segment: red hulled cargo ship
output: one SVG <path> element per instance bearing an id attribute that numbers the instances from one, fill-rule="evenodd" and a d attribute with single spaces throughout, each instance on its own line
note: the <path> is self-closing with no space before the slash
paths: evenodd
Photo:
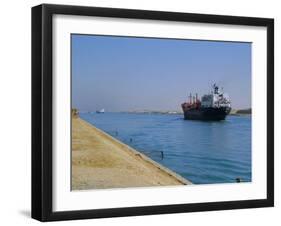
<path id="1" fill-rule="evenodd" d="M 202 96 L 201 100 L 198 99 L 198 95 L 196 93 L 196 96 L 189 95 L 189 101 L 182 104 L 182 109 L 184 113 L 184 119 L 189 120 L 198 120 L 215 121 L 224 120 L 231 110 L 231 106 L 230 101 L 228 95 L 222 92 L 216 84 L 213 85 L 213 90 L 210 94 L 206 94 Z"/>

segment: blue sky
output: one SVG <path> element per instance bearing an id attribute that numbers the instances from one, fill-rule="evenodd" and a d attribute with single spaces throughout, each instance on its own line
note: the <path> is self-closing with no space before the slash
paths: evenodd
<path id="1" fill-rule="evenodd" d="M 229 94 L 233 108 L 247 108 L 251 106 L 251 43 L 245 43 L 165 39 L 147 38 L 138 38 L 107 36 L 83 35 L 72 35 L 72 105 L 82 111 L 93 111 L 104 108 L 108 111 L 149 110 L 180 110 L 180 104 L 186 100 L 189 93 L 198 93 L 199 97 L 206 93 L 210 92 L 213 82 L 223 87 L 225 92 Z"/>

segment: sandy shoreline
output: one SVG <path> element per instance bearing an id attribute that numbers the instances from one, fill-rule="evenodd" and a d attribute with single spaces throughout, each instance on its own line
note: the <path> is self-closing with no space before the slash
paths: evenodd
<path id="1" fill-rule="evenodd" d="M 78 117 L 74 117 L 72 120 L 72 189 L 75 190 L 89 189 L 110 188 L 139 187 L 169 185 L 180 185 L 191 184 L 191 183 L 179 175 L 154 161 L 130 147 L 91 125 Z"/>

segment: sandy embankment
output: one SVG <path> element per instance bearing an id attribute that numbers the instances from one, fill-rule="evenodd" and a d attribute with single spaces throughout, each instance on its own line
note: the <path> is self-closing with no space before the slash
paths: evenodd
<path id="1" fill-rule="evenodd" d="M 126 145 L 120 142 L 114 138 L 77 117 L 72 118 L 72 189 L 75 190 L 87 189 L 108 188 L 138 187 L 164 185 L 177 185 L 192 184 L 180 176 Z"/>

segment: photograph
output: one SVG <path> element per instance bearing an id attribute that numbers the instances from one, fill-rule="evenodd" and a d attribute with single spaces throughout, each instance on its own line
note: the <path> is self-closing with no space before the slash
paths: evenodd
<path id="1" fill-rule="evenodd" d="M 52 221 L 135 216 L 268 207 L 274 206 L 274 18 L 269 18 L 215 13 L 211 14 L 169 11 L 142 9 L 97 7 L 74 5 L 42 4 L 32 7 L 32 155 L 31 212 L 32 218 L 42 221 Z"/>
<path id="2" fill-rule="evenodd" d="M 71 33 L 71 62 L 71 190 L 116 189 L 162 186 L 194 186 L 235 183 L 252 183 L 252 88 L 252 42 L 247 42 L 186 39 L 87 34 Z"/>

